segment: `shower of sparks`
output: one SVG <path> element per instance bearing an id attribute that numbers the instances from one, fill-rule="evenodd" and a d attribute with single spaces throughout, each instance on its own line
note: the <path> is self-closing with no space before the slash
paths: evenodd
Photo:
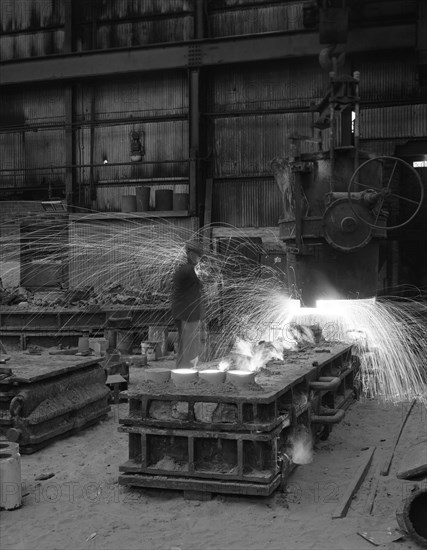
<path id="1" fill-rule="evenodd" d="M 286 295 L 284 274 L 277 269 L 263 265 L 256 259 L 250 260 L 237 249 L 226 248 L 226 238 L 214 251 L 209 238 L 210 228 L 205 228 L 197 233 L 162 220 L 148 222 L 114 220 L 114 212 L 107 223 L 81 218 L 77 221 L 58 221 L 57 234 L 61 236 L 60 245 L 52 241 L 52 221 L 48 234 L 39 229 L 25 232 L 25 241 L 30 242 L 34 261 L 25 268 L 27 279 L 41 269 L 68 266 L 69 286 L 65 293 L 81 292 L 77 299 L 79 312 L 96 315 L 100 306 L 113 304 L 122 309 L 134 305 L 152 307 L 158 305 L 168 307 L 173 272 L 179 263 L 185 260 L 185 244 L 191 240 L 203 243 L 204 253 L 199 275 L 204 282 L 205 323 L 209 330 L 206 360 L 233 357 L 232 365 L 226 358 L 219 365 L 220 370 L 236 368 L 257 371 L 271 359 L 282 358 L 285 350 L 296 350 L 301 342 L 314 346 L 317 342 L 314 329 L 321 328 L 324 340 L 353 343 L 361 359 L 361 373 L 362 391 L 365 396 L 395 403 L 415 399 L 426 402 L 427 308 L 423 303 L 390 299 L 321 301 L 315 309 L 301 308 L 298 302 Z M 18 286 L 21 266 L 19 220 L 15 220 L 15 230 L 0 226 L 0 276 L 5 287 Z M 23 291 L 17 291 L 16 305 L 22 293 L 22 309 L 30 309 L 33 314 L 27 323 L 33 327 L 38 315 L 43 313 L 48 306 L 69 307 L 73 300 L 64 306 L 57 289 L 49 291 L 35 293 L 28 302 Z M 79 324 L 70 318 L 62 329 Z M 263 252 L 254 248 L 254 259 Z M 31 220 L 23 219 L 26 225 Z"/>
<path id="2" fill-rule="evenodd" d="M 419 302 L 387 299 L 369 299 L 365 300 L 341 300 L 319 301 L 316 308 L 296 308 L 289 322 L 310 326 L 317 325 L 322 328 L 324 340 L 347 342 L 353 343 L 357 354 L 361 360 L 361 375 L 362 391 L 365 396 L 385 401 L 397 402 L 415 399 L 427 403 L 427 377 L 426 362 L 427 340 L 426 333 L 427 307 Z"/>

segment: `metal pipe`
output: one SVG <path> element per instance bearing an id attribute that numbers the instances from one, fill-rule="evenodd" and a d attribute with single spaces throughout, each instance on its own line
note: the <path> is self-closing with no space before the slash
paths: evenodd
<path id="1" fill-rule="evenodd" d="M 198 164 L 200 134 L 199 129 L 200 116 L 199 109 L 199 78 L 200 74 L 198 69 L 191 69 L 189 73 L 190 105 L 189 116 L 190 131 L 189 142 L 190 157 L 189 164 L 189 177 L 190 181 L 189 186 L 189 210 L 191 216 L 196 212 L 197 196 Z"/>
<path id="2" fill-rule="evenodd" d="M 319 415 L 311 415 L 311 422 L 321 424 L 336 424 L 342 421 L 345 415 L 345 411 L 342 409 L 322 409 L 321 414 Z"/>
<path id="3" fill-rule="evenodd" d="M 178 120 L 187 120 L 187 113 L 176 114 L 153 116 L 143 116 L 137 117 L 135 116 L 120 118 L 96 120 L 87 120 L 68 122 L 62 122 L 49 124 L 16 126 L 8 126 L 0 130 L 0 133 L 4 133 L 8 134 L 22 132 L 36 132 L 46 130 L 52 130 L 56 129 L 65 131 L 70 128 L 76 130 L 83 128 L 89 128 L 93 126 L 110 126 L 123 125 L 127 124 L 132 125 L 140 123 L 159 122 L 165 121 L 166 122 Z M 136 113 L 140 113 L 140 111 L 136 111 Z"/>
<path id="4" fill-rule="evenodd" d="M 0 169 L 0 173 L 30 172 L 44 170 L 48 173 L 50 173 L 54 170 L 64 170 L 70 168 L 90 168 L 91 166 L 96 167 L 128 166 L 133 164 L 130 160 L 129 162 L 115 163 L 108 163 L 110 162 L 99 164 L 69 164 L 67 163 L 60 165 L 53 166 L 55 165 L 40 167 L 8 169 Z M 178 160 L 148 161 L 144 161 L 144 164 L 151 165 L 163 164 L 180 163 L 188 163 L 189 159 L 180 159 Z"/>
<path id="5" fill-rule="evenodd" d="M 309 384 L 311 389 L 321 391 L 332 391 L 338 388 L 341 383 L 340 378 L 336 377 L 319 377 L 318 381 L 314 381 Z"/>

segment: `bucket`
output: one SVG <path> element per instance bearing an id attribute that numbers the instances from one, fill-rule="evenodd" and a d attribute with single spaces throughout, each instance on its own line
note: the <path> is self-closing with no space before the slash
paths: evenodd
<path id="1" fill-rule="evenodd" d="M 175 386 L 180 387 L 196 382 L 198 378 L 198 371 L 194 369 L 186 368 L 179 369 L 175 369 L 171 371 L 171 377 L 173 382 Z"/>
<path id="2" fill-rule="evenodd" d="M 188 209 L 189 194 L 185 193 L 174 193 L 173 196 L 173 210 L 176 211 L 184 211 Z"/>
<path id="3" fill-rule="evenodd" d="M 226 373 L 223 371 L 212 369 L 209 369 L 205 370 L 199 371 L 199 377 L 204 380 L 213 385 L 219 385 L 223 383 L 225 381 Z"/>
<path id="4" fill-rule="evenodd" d="M 168 369 L 162 368 L 153 368 L 145 370 L 145 380 L 161 384 L 169 381 L 172 372 Z"/>
<path id="5" fill-rule="evenodd" d="M 89 353 L 90 349 L 89 344 L 89 338 L 87 337 L 80 337 L 78 340 L 78 352 L 81 353 Z"/>
<path id="6" fill-rule="evenodd" d="M 137 206 L 136 195 L 123 195 L 122 198 L 122 209 L 121 207 L 122 212 L 133 212 L 137 211 Z"/>
<path id="7" fill-rule="evenodd" d="M 21 466 L 19 450 L 19 446 L 15 443 L 10 443 L 8 448 L 0 449 L 0 509 L 11 510 L 21 507 L 22 502 L 21 473 Z"/>
<path id="8" fill-rule="evenodd" d="M 238 387 L 245 387 L 253 383 L 255 379 L 255 372 L 244 370 L 231 370 L 226 372 L 226 379 L 233 384 Z"/>
<path id="9" fill-rule="evenodd" d="M 155 211 L 171 211 L 173 208 L 173 191 L 166 189 L 159 189 L 155 191 Z"/>
<path id="10" fill-rule="evenodd" d="M 136 208 L 138 212 L 145 212 L 149 211 L 149 207 L 151 188 L 144 186 L 136 188 Z"/>

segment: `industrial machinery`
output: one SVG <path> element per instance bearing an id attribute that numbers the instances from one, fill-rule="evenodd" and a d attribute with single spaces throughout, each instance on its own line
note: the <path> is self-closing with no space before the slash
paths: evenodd
<path id="1" fill-rule="evenodd" d="M 385 239 L 386 231 L 402 227 L 414 218 L 421 206 L 424 192 L 420 177 L 412 167 L 402 160 L 391 157 L 369 158 L 366 154 L 358 152 L 364 162 L 354 170 L 356 150 L 352 147 L 322 153 L 300 155 L 288 161 L 276 162 L 274 166 L 276 180 L 280 185 L 284 199 L 285 214 L 279 223 L 281 239 L 287 244 L 287 272 L 290 292 L 293 297 L 301 299 L 303 305 L 314 307 L 317 299 L 328 298 L 344 299 L 373 297 L 377 294 L 381 239 Z M 398 189 L 398 183 L 402 177 L 410 184 L 405 192 Z M 392 225 L 387 225 L 387 217 L 392 220 Z"/>
<path id="2" fill-rule="evenodd" d="M 279 223 L 279 236 L 286 243 L 288 287 L 292 296 L 301 300 L 302 305 L 314 307 L 317 299 L 328 298 L 342 299 L 375 297 L 377 292 L 381 241 L 388 231 L 400 229 L 414 219 L 422 206 L 424 191 L 422 180 L 414 168 L 399 158 L 388 156 L 375 157 L 359 149 L 359 71 L 350 76 L 337 73 L 345 54 L 334 47 L 322 50 L 319 57 L 321 65 L 329 70 L 330 84 L 327 95 L 313 110 L 320 114 L 313 127 L 322 130 L 328 129 L 329 150 L 312 153 L 300 153 L 302 142 L 322 143 L 322 137 L 291 135 L 291 155 L 286 159 L 275 159 L 272 163 L 272 171 L 283 197 L 283 216 Z"/>

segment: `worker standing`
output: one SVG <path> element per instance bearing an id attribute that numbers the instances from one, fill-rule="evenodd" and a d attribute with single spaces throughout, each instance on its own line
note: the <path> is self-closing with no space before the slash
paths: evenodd
<path id="1" fill-rule="evenodd" d="M 177 368 L 193 366 L 192 361 L 199 357 L 201 352 L 200 335 L 200 327 L 202 316 L 202 282 L 197 274 L 198 270 L 197 267 L 203 254 L 201 246 L 197 243 L 190 243 L 185 246 L 186 261 L 178 266 L 173 274 L 172 287 L 172 315 L 178 328 L 178 348 L 176 364 Z"/>

